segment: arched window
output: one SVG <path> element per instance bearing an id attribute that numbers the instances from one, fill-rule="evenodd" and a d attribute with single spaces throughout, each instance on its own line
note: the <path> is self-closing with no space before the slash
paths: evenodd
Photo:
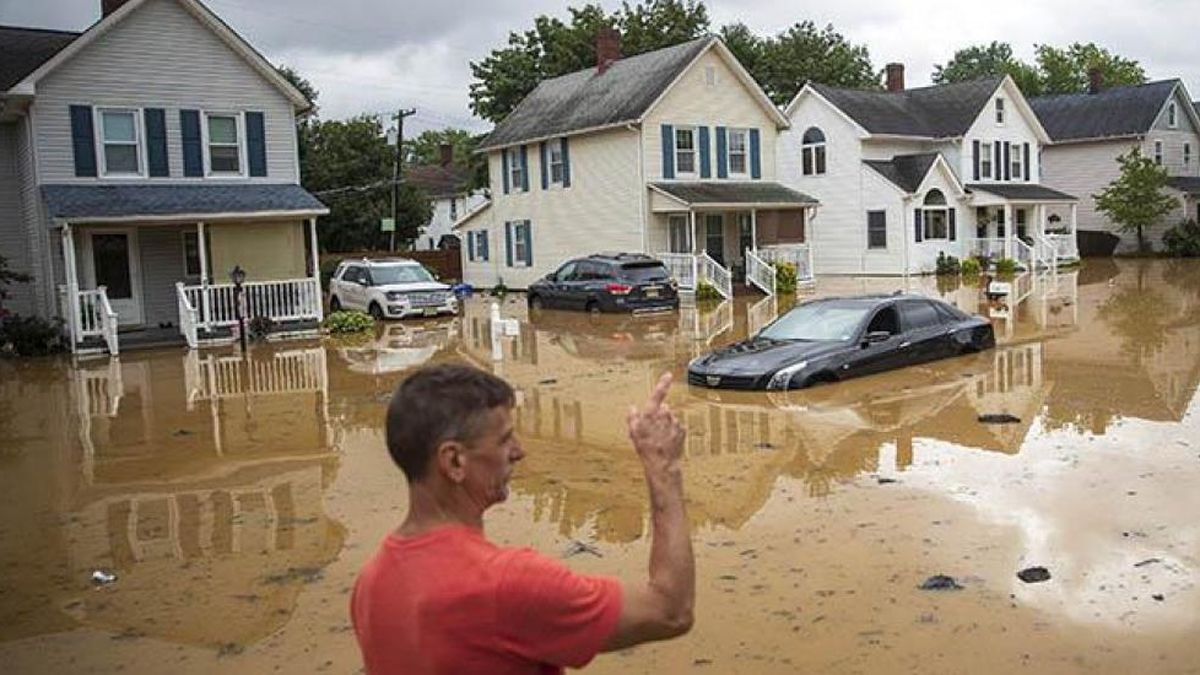
<path id="1" fill-rule="evenodd" d="M 804 132 L 802 139 L 802 175 L 821 175 L 826 173 L 826 140 L 822 131 L 816 127 L 811 127 Z"/>
<path id="2" fill-rule="evenodd" d="M 955 225 L 955 214 L 954 209 L 949 207 L 946 197 L 940 189 L 932 188 L 926 193 L 921 211 L 921 225 L 923 230 L 917 240 L 956 240 Z"/>
<path id="3" fill-rule="evenodd" d="M 927 194 L 923 203 L 927 206 L 945 206 L 947 203 L 944 195 L 938 188 L 932 188 Z"/>

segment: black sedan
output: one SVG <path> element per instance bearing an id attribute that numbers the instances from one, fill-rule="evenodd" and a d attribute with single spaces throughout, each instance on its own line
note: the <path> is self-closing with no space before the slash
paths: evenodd
<path id="1" fill-rule="evenodd" d="M 688 367 L 688 383 L 705 387 L 735 389 L 795 389 L 893 369 L 995 347 L 993 326 L 983 317 L 971 316 L 944 302 L 920 296 L 898 295 L 819 299 L 798 305 L 750 338 L 693 360 Z"/>

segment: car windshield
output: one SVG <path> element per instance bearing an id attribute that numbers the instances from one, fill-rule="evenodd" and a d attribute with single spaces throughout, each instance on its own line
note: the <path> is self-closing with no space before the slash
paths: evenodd
<path id="1" fill-rule="evenodd" d="M 428 271 L 420 265 L 390 265 L 386 266 L 373 266 L 370 271 L 373 284 L 377 286 L 382 285 L 428 282 L 434 280 Z"/>
<path id="2" fill-rule="evenodd" d="M 757 337 L 778 340 L 845 341 L 852 339 L 856 331 L 870 311 L 872 306 L 866 303 L 826 302 L 815 302 L 796 307 L 763 329 Z"/>
<path id="3" fill-rule="evenodd" d="M 638 282 L 653 281 L 664 281 L 668 280 L 670 275 L 665 267 L 661 263 L 653 262 L 622 265 L 621 274 L 622 279 Z"/>

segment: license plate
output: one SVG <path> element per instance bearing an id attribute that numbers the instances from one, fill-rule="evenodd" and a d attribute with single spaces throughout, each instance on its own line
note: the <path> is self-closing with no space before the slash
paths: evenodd
<path id="1" fill-rule="evenodd" d="M 659 297 L 659 289 L 655 287 L 656 288 L 645 288 L 644 293 L 645 297 L 650 298 L 655 298 Z"/>
<path id="2" fill-rule="evenodd" d="M 423 311 L 424 316 L 437 316 L 437 308 L 425 308 Z"/>

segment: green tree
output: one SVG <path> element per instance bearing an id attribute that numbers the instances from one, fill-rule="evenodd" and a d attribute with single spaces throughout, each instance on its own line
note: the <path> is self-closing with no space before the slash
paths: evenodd
<path id="1" fill-rule="evenodd" d="M 461 129 L 448 128 L 439 130 L 427 130 L 406 143 L 406 159 L 414 165 L 441 164 L 441 144 L 448 143 L 453 147 L 453 160 L 456 165 L 468 168 L 471 173 L 470 181 L 465 187 L 471 189 L 488 187 L 487 156 L 473 152 L 484 137 Z"/>
<path id="2" fill-rule="evenodd" d="M 705 34 L 709 28 L 707 9 L 702 3 L 691 0 L 649 0 L 631 7 L 627 2 L 613 14 L 607 14 L 600 5 L 592 4 L 569 8 L 570 23 L 544 15 L 535 18 L 533 28 L 522 32 L 510 32 L 506 46 L 495 49 L 481 61 L 469 63 L 475 81 L 470 86 L 470 109 L 480 117 L 496 123 L 504 118 L 540 81 L 595 65 L 595 38 L 600 28 L 615 26 L 621 33 L 621 47 L 623 55 L 630 56 L 676 44 Z"/>
<path id="3" fill-rule="evenodd" d="M 1064 49 L 1039 44 L 1036 48 L 1036 59 L 1043 92 L 1049 94 L 1079 93 L 1087 91 L 1090 83 L 1089 72 L 1093 67 L 1099 69 L 1104 86 L 1134 85 L 1144 83 L 1147 79 L 1144 71 L 1137 61 L 1121 57 L 1093 43 L 1074 43 Z"/>
<path id="4" fill-rule="evenodd" d="M 787 103 L 809 81 L 835 86 L 854 88 L 879 88 L 880 75 L 872 68 L 867 47 L 851 44 L 830 25 L 820 30 L 812 21 L 803 21 L 763 42 L 761 58 L 755 64 L 755 69 L 750 71 L 770 98 L 778 105 Z"/>
<path id="5" fill-rule="evenodd" d="M 1169 178 L 1166 169 L 1143 155 L 1136 146 L 1129 153 L 1119 156 L 1117 160 L 1121 170 L 1120 176 L 1099 193 L 1093 196 L 1098 210 L 1104 213 L 1124 232 L 1136 232 L 1139 251 L 1148 250 L 1144 235 L 1145 228 L 1152 226 L 1177 206 L 1176 200 L 1163 191 Z"/>
<path id="6" fill-rule="evenodd" d="M 3 305 L 8 296 L 7 287 L 14 283 L 27 283 L 32 281 L 32 277 L 28 275 L 11 269 L 7 260 L 4 256 L 0 255 L 0 319 L 6 314 Z"/>
<path id="7" fill-rule="evenodd" d="M 949 62 L 943 65 L 935 65 L 932 81 L 938 84 L 968 81 L 1001 75 L 1010 75 L 1024 94 L 1029 97 L 1042 95 L 1042 83 L 1037 69 L 1015 58 L 1010 44 L 994 41 L 987 45 L 977 45 L 957 50 Z"/>
<path id="8" fill-rule="evenodd" d="M 380 232 L 380 218 L 391 216 L 391 184 L 394 148 L 387 144 L 379 118 L 369 115 L 361 115 L 344 121 L 312 121 L 309 130 L 309 151 L 303 159 L 302 170 L 304 187 L 318 196 L 330 207 L 331 213 L 323 219 L 319 232 L 321 248 L 328 251 L 382 250 L 388 245 L 390 235 Z M 420 190 L 410 185 L 401 185 L 396 236 L 400 242 L 411 243 L 432 215 L 432 203 Z"/>
<path id="9" fill-rule="evenodd" d="M 765 54 L 766 41 L 752 31 L 745 25 L 740 22 L 724 26 L 719 30 L 719 35 L 730 50 L 742 65 L 753 75 L 761 70 Z"/>
<path id="10" fill-rule="evenodd" d="M 317 91 L 313 85 L 297 71 L 289 66 L 284 65 L 277 68 L 277 70 L 286 80 L 299 90 L 309 103 L 310 108 L 300 114 L 300 117 L 307 118 L 316 116 L 318 112 L 317 99 L 319 95 Z"/>

